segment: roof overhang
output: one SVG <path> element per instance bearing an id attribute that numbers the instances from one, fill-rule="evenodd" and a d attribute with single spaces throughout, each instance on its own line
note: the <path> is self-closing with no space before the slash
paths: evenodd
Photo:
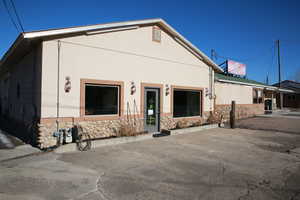
<path id="1" fill-rule="evenodd" d="M 235 84 L 243 85 L 248 86 L 250 86 L 254 88 L 264 89 L 266 90 L 279 92 L 286 93 L 297 93 L 294 91 L 289 89 L 279 88 L 274 86 L 270 86 L 255 84 L 241 82 L 228 80 L 220 79 L 215 79 L 219 82 Z"/>
<path id="2" fill-rule="evenodd" d="M 204 62 L 211 67 L 217 72 L 223 72 L 223 70 L 200 50 L 185 38 L 162 19 L 158 18 L 159 19 L 152 19 L 132 21 L 124 22 L 103 24 L 84 26 L 75 27 L 58 29 L 53 29 L 41 31 L 36 31 L 24 33 L 20 34 L 19 36 L 11 47 L 3 57 L 0 63 L 0 67 L 5 63 L 7 59 L 24 40 L 32 41 L 33 40 L 43 40 L 50 37 L 63 37 L 67 35 L 76 34 L 92 34 L 98 31 L 104 31 L 109 32 L 109 30 L 113 30 L 144 26 L 149 25 L 157 25 L 163 28 L 178 42 L 182 45 L 185 45 L 189 51 L 190 51 Z"/>
<path id="3" fill-rule="evenodd" d="M 267 86 L 262 85 L 247 83 L 235 81 L 221 79 L 217 79 L 218 82 L 222 82 L 226 83 L 237 84 L 241 85 L 250 86 L 257 88 L 264 88 Z"/>
<path id="4" fill-rule="evenodd" d="M 289 89 L 279 88 L 278 87 L 278 91 L 284 93 L 297 93 L 294 91 Z"/>

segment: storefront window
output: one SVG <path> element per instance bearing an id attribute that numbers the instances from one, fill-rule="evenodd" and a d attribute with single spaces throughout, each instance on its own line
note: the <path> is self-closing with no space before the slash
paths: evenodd
<path id="1" fill-rule="evenodd" d="M 119 86 L 98 85 L 88 84 L 86 85 L 85 86 L 85 115 L 115 115 L 119 113 Z"/>
<path id="2" fill-rule="evenodd" d="M 185 117 L 196 116 L 200 116 L 201 110 L 199 109 L 202 109 L 200 105 L 201 105 L 201 91 L 180 90 L 174 90 L 173 97 L 173 116 L 176 117 Z"/>

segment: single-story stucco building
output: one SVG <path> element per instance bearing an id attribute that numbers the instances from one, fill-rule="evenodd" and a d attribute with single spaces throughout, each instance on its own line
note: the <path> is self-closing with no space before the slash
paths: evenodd
<path id="1" fill-rule="evenodd" d="M 124 22 L 29 32 L 20 34 L 14 43 L 1 60 L 0 67 L 0 108 L 2 119 L 9 119 L 6 125 L 13 124 L 14 128 L 21 127 L 22 133 L 40 148 L 47 148 L 56 144 L 56 138 L 52 135 L 57 129 L 71 127 L 75 124 L 79 124 L 89 133 L 92 138 L 103 138 L 117 135 L 123 125 L 130 123 L 137 127 L 140 132 L 156 132 L 162 129 L 171 129 L 176 127 L 179 121 L 188 120 L 189 125 L 203 123 L 214 109 L 214 72 L 222 73 L 222 69 L 162 19 L 145 20 Z"/>
<path id="2" fill-rule="evenodd" d="M 220 119 L 221 115 L 225 121 L 229 119 L 230 112 L 231 108 L 231 102 L 235 100 L 236 106 L 236 118 L 239 119 L 250 117 L 257 115 L 263 114 L 280 108 L 280 105 L 278 105 L 278 100 L 275 98 L 287 92 L 291 92 L 290 90 L 269 85 L 260 82 L 245 78 L 230 75 L 224 72 L 222 73 L 215 73 L 215 94 L 214 103 L 215 113 Z"/>
<path id="3" fill-rule="evenodd" d="M 278 95 L 277 96 L 278 101 L 280 104 L 280 100 L 282 100 L 282 104 L 281 104 L 283 108 L 300 108 L 300 83 L 295 81 L 289 80 L 285 80 L 281 82 L 275 84 L 272 86 L 279 87 L 285 91 L 282 94 L 282 96 Z"/>

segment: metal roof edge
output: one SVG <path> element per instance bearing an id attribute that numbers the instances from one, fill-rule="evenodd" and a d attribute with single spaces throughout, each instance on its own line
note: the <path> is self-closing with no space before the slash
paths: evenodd
<path id="1" fill-rule="evenodd" d="M 293 93 L 297 93 L 295 91 L 288 89 L 279 88 L 275 86 L 271 86 L 256 84 L 247 83 L 235 81 L 220 79 L 216 79 L 217 81 L 227 83 L 238 84 L 243 85 L 252 86 L 260 88 L 263 88 L 269 90 L 273 90 L 281 92 Z"/>
<path id="2" fill-rule="evenodd" d="M 93 25 L 80 26 L 72 27 L 67 28 L 53 29 L 38 31 L 34 31 L 25 33 L 24 36 L 26 38 L 33 38 L 58 35 L 65 34 L 75 33 L 79 32 L 83 32 L 101 29 L 108 29 L 112 28 L 136 25 L 149 24 L 157 23 L 162 22 L 162 19 L 158 18 L 154 18 L 156 19 L 152 19 L 138 20 L 132 21 L 118 22 L 101 24 Z"/>
<path id="3" fill-rule="evenodd" d="M 217 81 L 222 82 L 236 84 L 245 85 L 259 87 L 269 88 L 273 88 L 272 86 L 267 86 L 262 84 L 258 84 L 248 83 L 236 81 L 221 79 L 216 79 Z M 273 87 L 275 88 L 277 87 Z"/>
<path id="4" fill-rule="evenodd" d="M 278 89 L 279 91 L 291 93 L 297 93 L 294 91 L 289 89 L 279 88 Z"/>
<path id="5" fill-rule="evenodd" d="M 82 26 L 66 28 L 48 30 L 40 31 L 36 31 L 24 33 L 24 38 L 29 39 L 45 37 L 64 34 L 68 34 L 80 32 L 84 32 L 102 29 L 110 29 L 120 27 L 151 24 L 159 24 L 165 28 L 168 31 L 175 37 L 179 39 L 186 45 L 192 49 L 196 54 L 200 54 L 198 55 L 203 58 L 207 65 L 211 66 L 215 71 L 219 72 L 223 72 L 223 70 L 207 56 L 200 50 L 189 41 L 172 27 L 167 22 L 160 18 L 153 18 L 155 19 L 137 20 L 133 21 L 119 22 L 102 24 L 94 25 Z"/>

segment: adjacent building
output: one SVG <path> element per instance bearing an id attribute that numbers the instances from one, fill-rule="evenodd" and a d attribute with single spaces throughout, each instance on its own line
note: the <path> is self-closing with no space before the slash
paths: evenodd
<path id="1" fill-rule="evenodd" d="M 281 96 L 277 94 L 277 98 L 279 103 L 282 102 L 281 106 L 284 108 L 300 108 L 300 83 L 295 81 L 287 80 L 285 80 L 277 84 L 272 85 L 278 87 L 284 91 Z"/>
<path id="2" fill-rule="evenodd" d="M 223 73 L 215 73 L 215 111 L 218 116 L 223 116 L 223 120 L 228 120 L 231 107 L 231 102 L 235 100 L 236 106 L 236 116 L 238 119 L 250 117 L 261 114 L 264 114 L 266 110 L 272 110 L 276 109 L 276 93 L 278 88 L 273 86 L 267 85 L 263 83 L 248 79 L 230 75 Z"/>

